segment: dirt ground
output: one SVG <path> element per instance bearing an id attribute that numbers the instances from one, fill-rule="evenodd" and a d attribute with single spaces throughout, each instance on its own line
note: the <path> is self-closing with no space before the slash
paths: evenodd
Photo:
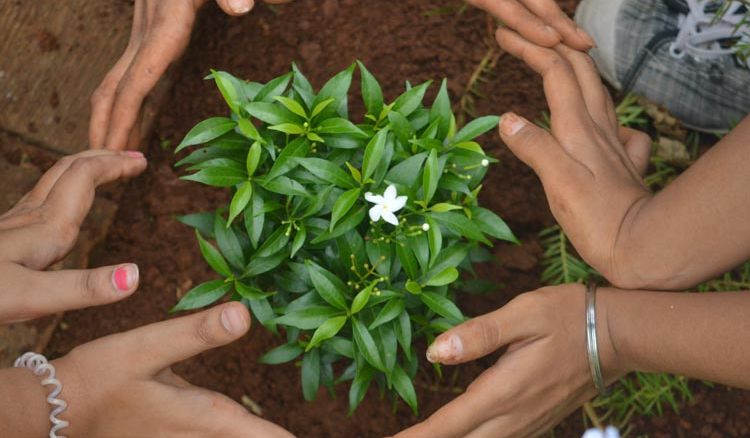
<path id="1" fill-rule="evenodd" d="M 168 309 L 175 304 L 178 294 L 213 276 L 201 257 L 191 230 L 174 220 L 175 215 L 210 209 L 227 200 L 227 192 L 177 180 L 172 149 L 193 125 L 204 118 L 225 113 L 222 100 L 212 83 L 201 80 L 211 68 L 229 71 L 246 79 L 265 81 L 287 70 L 294 60 L 318 87 L 325 79 L 360 58 L 381 81 L 386 97 L 394 98 L 402 88 L 404 80 L 418 81 L 447 77 L 453 99 L 461 95 L 469 77 L 487 50 L 486 16 L 471 8 L 460 14 L 426 16 L 428 11 L 458 3 L 453 0 L 379 0 L 375 3 L 353 0 L 299 0 L 273 9 L 263 5 L 243 19 L 228 19 L 212 5 L 199 20 L 184 62 L 175 74 L 176 84 L 156 123 L 156 131 L 145 147 L 150 163 L 144 175 L 126 184 L 117 218 L 105 243 L 94 256 L 92 264 L 100 265 L 131 261 L 141 266 L 141 289 L 133 297 L 116 305 L 66 313 L 63 328 L 54 335 L 48 352 L 57 357 L 83 342 L 166 318 Z M 245 338 L 227 347 L 207 353 L 177 366 L 176 370 L 193 383 L 225 393 L 239 401 L 244 394 L 262 406 L 264 417 L 283 426 L 301 437 L 371 437 L 392 434 L 428 415 L 457 395 L 453 387 L 464 388 L 493 361 L 491 357 L 446 371 L 447 380 L 436 382 L 429 367 L 418 374 L 417 387 L 422 415 L 416 419 L 403 404 L 394 412 L 391 403 L 372 390 L 354 416 L 347 418 L 346 386 L 341 386 L 334 399 L 321 389 L 317 402 L 307 403 L 302 398 L 298 368 L 294 364 L 268 366 L 257 363 L 259 355 L 282 342 L 258 326 Z M 482 198 L 483 203 L 506 219 L 525 244 L 519 248 L 499 243 L 494 249 L 498 263 L 479 268 L 483 276 L 502 285 L 494 295 L 460 295 L 460 305 L 471 316 L 498 308 L 518 293 L 539 287 L 541 249 L 535 236 L 544 227 L 554 223 L 536 176 L 513 156 L 494 133 L 483 138 L 489 152 L 502 160 L 488 174 Z M 654 437 L 737 437 L 750 435 L 750 392 L 695 384 L 696 398 L 677 414 L 669 413 L 660 418 L 635 418 L 636 431 Z M 480 86 L 486 98 L 476 101 L 478 114 L 499 114 L 510 109 L 534 120 L 546 106 L 540 80 L 517 60 L 502 57 L 490 81 Z M 554 437 L 579 437 L 583 430 L 580 410 L 555 429 Z M 352 101 L 352 114 L 362 113 L 362 105 Z M 563 1 L 569 12 L 577 1 Z"/>

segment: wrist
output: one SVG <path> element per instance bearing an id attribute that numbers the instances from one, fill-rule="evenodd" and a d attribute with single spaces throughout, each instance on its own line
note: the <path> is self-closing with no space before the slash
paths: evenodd
<path id="1" fill-rule="evenodd" d="M 27 369 L 15 368 L 0 369 L 0 415 L 0 436 L 13 438 L 14 437 L 48 436 L 51 425 L 49 420 L 50 408 L 46 401 L 47 393 L 46 388 L 42 386 L 40 378 Z"/>
<path id="2" fill-rule="evenodd" d="M 619 331 L 617 298 L 620 292 L 612 288 L 602 287 L 597 290 L 596 306 L 597 318 L 597 333 L 599 353 L 604 380 L 607 386 L 635 369 L 630 364 L 627 355 L 627 350 L 623 344 L 624 339 Z"/>

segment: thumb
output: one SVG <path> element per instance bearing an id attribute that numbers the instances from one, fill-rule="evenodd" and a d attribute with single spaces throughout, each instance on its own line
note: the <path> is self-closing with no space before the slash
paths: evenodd
<path id="1" fill-rule="evenodd" d="M 641 177 L 645 176 L 649 164 L 649 160 L 652 148 L 652 142 L 650 137 L 643 132 L 627 127 L 621 126 L 619 129 L 619 136 L 621 141 L 624 145 L 625 150 L 636 170 Z"/>
<path id="2" fill-rule="evenodd" d="M 118 301 L 130 295 L 137 289 L 139 278 L 138 267 L 134 264 L 127 264 L 84 270 L 36 271 L 14 264 L 2 264 L 0 268 L 0 324 L 23 321 L 63 311 L 105 304 Z"/>
<path id="3" fill-rule="evenodd" d="M 236 340 L 247 332 L 250 326 L 250 316 L 246 307 L 238 302 L 229 302 L 198 313 L 145 326 L 123 334 L 125 339 L 118 341 L 117 348 L 127 352 L 139 370 L 153 375 L 177 362 L 184 360 L 210 349 L 225 345 Z"/>
<path id="4" fill-rule="evenodd" d="M 555 138 L 546 130 L 513 113 L 507 113 L 502 116 L 499 128 L 501 138 L 513 153 L 522 161 L 533 169 L 542 180 L 567 169 L 573 163 L 572 159 Z"/>
<path id="5" fill-rule="evenodd" d="M 522 326 L 522 320 L 519 316 L 523 314 L 514 304 L 516 299 L 507 305 L 493 312 L 472 319 L 449 330 L 437 337 L 427 350 L 426 357 L 432 363 L 440 363 L 450 365 L 470 361 L 487 355 L 501 348 L 524 338 L 526 333 Z"/>
<path id="6" fill-rule="evenodd" d="M 221 9 L 226 13 L 233 16 L 238 16 L 243 15 L 250 11 L 254 6 L 254 0 L 216 0 Z"/>

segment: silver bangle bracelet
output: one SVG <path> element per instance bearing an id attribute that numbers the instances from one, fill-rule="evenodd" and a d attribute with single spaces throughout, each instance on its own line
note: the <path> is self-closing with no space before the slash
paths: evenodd
<path id="1" fill-rule="evenodd" d="M 587 353 L 590 370 L 595 387 L 601 396 L 609 394 L 603 378 L 598 349 L 596 322 L 596 285 L 593 281 L 589 281 L 586 290 L 586 327 Z"/>
<path id="2" fill-rule="evenodd" d="M 66 438 L 65 436 L 56 434 L 58 431 L 68 426 L 70 422 L 58 419 L 58 415 L 65 411 L 67 407 L 67 403 L 58 397 L 62 390 L 63 385 L 59 380 L 55 378 L 55 369 L 53 365 L 49 363 L 43 355 L 32 352 L 27 352 L 18 358 L 14 363 L 14 367 L 19 368 L 26 368 L 30 370 L 37 376 L 42 376 L 46 373 L 41 382 L 43 386 L 53 386 L 46 399 L 52 408 L 49 418 L 52 425 L 49 434 L 49 438 Z"/>

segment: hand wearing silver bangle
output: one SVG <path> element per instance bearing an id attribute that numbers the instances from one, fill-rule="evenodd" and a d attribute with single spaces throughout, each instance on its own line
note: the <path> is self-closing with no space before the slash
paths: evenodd
<path id="1" fill-rule="evenodd" d="M 608 390 L 604 381 L 601 366 L 598 349 L 596 321 L 596 283 L 590 280 L 586 289 L 586 340 L 588 360 L 593 381 L 596 388 L 600 395 L 608 395 Z"/>
<path id="2" fill-rule="evenodd" d="M 56 434 L 58 431 L 68 426 L 69 422 L 57 418 L 67 407 L 67 403 L 58 397 L 62 390 L 62 384 L 59 380 L 55 378 L 55 367 L 47 361 L 43 355 L 32 352 L 27 352 L 18 358 L 14 363 L 14 367 L 19 368 L 26 368 L 32 371 L 35 375 L 40 376 L 47 374 L 47 376 L 42 379 L 41 384 L 44 386 L 52 385 L 53 387 L 46 399 L 49 404 L 53 407 L 49 416 L 52 426 L 49 433 L 49 438 L 66 438 L 65 436 Z"/>

